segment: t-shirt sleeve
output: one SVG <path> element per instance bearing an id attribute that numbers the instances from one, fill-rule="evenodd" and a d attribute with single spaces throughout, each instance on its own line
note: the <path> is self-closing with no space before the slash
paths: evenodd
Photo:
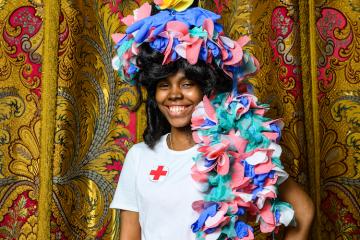
<path id="1" fill-rule="evenodd" d="M 137 169 L 138 159 L 137 155 L 136 148 L 132 147 L 128 152 L 126 156 L 117 187 L 111 205 L 110 203 L 110 208 L 120 209 L 138 212 L 137 195 L 136 181 Z"/>

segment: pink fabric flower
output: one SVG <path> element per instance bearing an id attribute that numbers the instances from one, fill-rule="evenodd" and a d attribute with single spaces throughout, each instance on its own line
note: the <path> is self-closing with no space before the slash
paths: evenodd
<path id="1" fill-rule="evenodd" d="M 231 181 L 231 187 L 232 189 L 243 188 L 249 185 L 251 179 L 247 177 L 245 177 L 244 172 L 244 168 L 243 164 L 240 163 L 240 161 L 235 161 L 234 165 L 233 166 L 233 173 Z"/>
<path id="2" fill-rule="evenodd" d="M 226 151 L 228 148 L 230 144 L 230 142 L 226 141 L 211 145 L 213 146 L 203 146 L 198 148 L 198 151 L 203 153 L 204 159 L 203 161 L 199 161 L 199 160 L 196 162 L 199 170 L 201 170 L 199 168 L 205 169 L 205 172 L 212 170 L 216 165 L 218 174 L 222 175 L 226 175 L 228 173 L 230 164 L 229 156 L 228 156 Z M 213 161 L 212 165 L 207 166 L 206 161 Z"/>
<path id="3" fill-rule="evenodd" d="M 196 37 L 192 37 L 188 34 L 178 39 L 182 43 L 178 44 L 175 48 L 175 50 L 182 58 L 187 59 L 187 61 L 191 64 L 196 64 L 198 60 L 200 51 L 202 45 L 204 40 L 202 38 Z"/>
<path id="4" fill-rule="evenodd" d="M 215 110 L 211 104 L 207 96 L 204 96 L 203 101 L 199 103 L 192 115 L 192 121 L 191 119 L 192 125 L 191 123 L 192 130 L 200 129 L 208 129 L 212 127 L 218 123 Z"/>
<path id="5" fill-rule="evenodd" d="M 275 219 L 273 214 L 271 210 L 271 204 L 267 201 L 264 205 L 264 206 L 260 211 L 258 219 L 260 222 L 260 228 L 261 232 L 265 233 L 269 233 L 274 231 L 276 227 L 275 224 Z"/>
<path id="6" fill-rule="evenodd" d="M 134 15 L 129 15 L 125 17 L 121 20 L 126 26 L 129 26 L 138 21 L 145 18 L 150 16 L 151 14 L 151 6 L 149 3 L 145 3 L 137 9 L 133 11 Z"/>

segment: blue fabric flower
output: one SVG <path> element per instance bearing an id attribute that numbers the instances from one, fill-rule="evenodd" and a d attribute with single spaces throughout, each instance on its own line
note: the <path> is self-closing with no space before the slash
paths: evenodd
<path id="1" fill-rule="evenodd" d="M 168 38 L 159 37 L 157 38 L 152 42 L 150 42 L 150 47 L 159 52 L 163 53 L 165 50 L 168 44 L 169 40 Z"/>
<path id="2" fill-rule="evenodd" d="M 205 159 L 205 167 L 209 167 L 213 165 L 216 160 L 210 160 L 206 158 Z"/>
<path id="3" fill-rule="evenodd" d="M 242 162 L 244 166 L 244 173 L 245 177 L 253 178 L 255 175 L 255 171 L 254 166 L 249 164 L 244 160 Z"/>
<path id="4" fill-rule="evenodd" d="M 214 43 L 213 42 L 208 40 L 207 43 L 206 42 L 208 48 L 212 51 L 212 55 L 216 58 L 220 55 L 220 50 L 218 46 Z"/>
<path id="5" fill-rule="evenodd" d="M 197 221 L 191 225 L 192 230 L 194 233 L 197 232 L 204 226 L 205 222 L 209 216 L 212 217 L 217 213 L 218 205 L 217 203 L 212 203 L 204 209 L 201 213 Z"/>
<path id="6" fill-rule="evenodd" d="M 216 124 L 216 122 L 212 121 L 209 119 L 205 119 L 203 125 L 202 123 L 201 127 L 211 126 L 215 126 Z"/>
<path id="7" fill-rule="evenodd" d="M 241 207 L 239 207 L 237 212 L 236 215 L 241 216 L 243 216 L 246 212 L 245 208 Z"/>
<path id="8" fill-rule="evenodd" d="M 281 135 L 281 131 L 280 127 L 275 123 L 274 123 L 270 124 L 271 131 L 272 130 L 277 133 L 278 133 L 278 138 L 275 140 L 278 142 L 280 141 Z"/>
<path id="9" fill-rule="evenodd" d="M 275 215 L 275 219 L 276 223 L 279 223 L 281 215 L 280 211 L 277 209 L 276 208 L 274 215 Z"/>
<path id="10" fill-rule="evenodd" d="M 261 192 L 264 188 L 262 186 L 258 186 L 260 187 L 254 189 L 252 193 L 253 193 L 253 195 L 252 200 L 258 199 L 257 198 L 257 196 L 256 196 L 258 192 Z"/>
<path id="11" fill-rule="evenodd" d="M 220 33 L 224 31 L 223 28 L 223 26 L 221 24 L 217 23 L 215 23 L 214 27 L 215 31 L 214 34 Z"/>
<path id="12" fill-rule="evenodd" d="M 265 173 L 263 174 L 258 174 L 254 176 L 253 181 L 254 185 L 261 186 L 261 187 L 264 186 L 266 179 L 269 178 L 270 173 Z"/>
<path id="13" fill-rule="evenodd" d="M 204 231 L 206 234 L 210 234 L 216 231 L 217 229 L 217 227 L 213 227 L 215 228 L 210 228 Z"/>
<path id="14" fill-rule="evenodd" d="M 172 49 L 175 50 L 176 47 L 179 43 L 180 45 L 180 42 L 178 38 L 174 38 L 173 43 Z"/>
<path id="15" fill-rule="evenodd" d="M 138 70 L 138 69 L 134 64 L 130 64 L 130 66 L 127 71 L 127 72 L 130 76 L 130 74 L 135 74 Z"/>
<path id="16" fill-rule="evenodd" d="M 247 97 L 241 96 L 240 96 L 238 100 L 244 107 L 247 107 L 249 105 L 249 101 Z"/>
<path id="17" fill-rule="evenodd" d="M 249 229 L 252 233 L 253 232 L 253 228 L 248 225 L 245 223 L 241 221 L 237 221 L 235 224 L 235 228 L 237 235 L 237 237 L 242 238 L 247 237 L 249 234 Z"/>
<path id="18" fill-rule="evenodd" d="M 178 56 L 177 52 L 173 51 L 171 55 L 171 61 L 176 61 L 174 60 L 178 59 L 179 55 Z"/>
<path id="19" fill-rule="evenodd" d="M 200 60 L 204 61 L 205 62 L 206 62 L 208 55 L 207 49 L 205 47 L 201 47 L 200 50 L 199 56 Z"/>

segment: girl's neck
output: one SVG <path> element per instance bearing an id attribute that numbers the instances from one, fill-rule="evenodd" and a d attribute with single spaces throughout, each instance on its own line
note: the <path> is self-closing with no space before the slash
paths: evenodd
<path id="1" fill-rule="evenodd" d="M 190 127 L 186 127 L 184 128 L 172 128 L 167 140 L 169 148 L 176 151 L 181 151 L 186 150 L 194 146 L 196 144 L 195 143 L 192 137 L 192 132 Z"/>

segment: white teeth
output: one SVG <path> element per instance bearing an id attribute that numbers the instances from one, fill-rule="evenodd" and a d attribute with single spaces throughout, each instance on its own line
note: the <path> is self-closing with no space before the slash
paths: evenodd
<path id="1" fill-rule="evenodd" d="M 181 112 L 181 111 L 185 110 L 185 106 L 170 106 L 169 108 L 170 112 L 177 113 Z"/>

